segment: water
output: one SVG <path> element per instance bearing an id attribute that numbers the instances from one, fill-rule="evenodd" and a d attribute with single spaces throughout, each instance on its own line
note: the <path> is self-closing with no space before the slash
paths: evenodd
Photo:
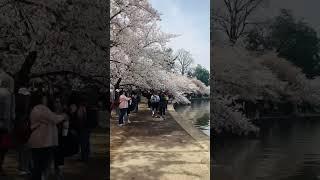
<path id="1" fill-rule="evenodd" d="M 186 106 L 180 105 L 175 106 L 175 110 L 186 120 L 191 122 L 190 123 L 194 124 L 194 126 L 198 128 L 204 132 L 205 134 L 209 136 L 210 134 L 210 101 L 208 100 L 192 100 L 192 102 L 190 106 Z"/>
<path id="2" fill-rule="evenodd" d="M 240 138 L 242 139 L 231 138 L 227 139 L 217 138 L 213 142 L 213 176 L 215 180 L 313 180 L 320 179 L 320 119 L 312 120 L 301 119 L 295 120 L 281 120 L 269 121 L 262 126 L 261 136 L 257 139 Z"/>

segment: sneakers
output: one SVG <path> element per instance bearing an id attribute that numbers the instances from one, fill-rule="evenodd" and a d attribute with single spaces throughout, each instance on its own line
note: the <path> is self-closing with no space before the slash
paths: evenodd
<path id="1" fill-rule="evenodd" d="M 118 124 L 119 127 L 121 127 L 125 124 Z"/>
<path id="2" fill-rule="evenodd" d="M 21 176 L 23 176 L 31 174 L 30 172 L 24 171 L 19 171 L 18 175 Z"/>
<path id="3" fill-rule="evenodd" d="M 127 122 L 129 124 L 132 122 L 128 119 Z"/>
<path id="4" fill-rule="evenodd" d="M 0 177 L 6 177 L 8 175 L 2 170 L 0 170 Z"/>

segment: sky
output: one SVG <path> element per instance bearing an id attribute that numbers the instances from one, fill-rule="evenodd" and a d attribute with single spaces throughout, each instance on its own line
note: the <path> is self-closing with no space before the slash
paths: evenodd
<path id="1" fill-rule="evenodd" d="M 319 9 L 320 5 L 320 1 L 318 0 L 269 0 L 269 2 L 267 5 L 267 10 L 271 16 L 279 14 L 279 9 L 282 8 L 290 9 L 293 11 L 293 15 L 298 19 L 302 19 L 313 27 L 318 33 L 319 36 L 320 34 L 320 23 L 319 19 L 320 13 Z"/>
<path id="2" fill-rule="evenodd" d="M 162 15 L 160 24 L 162 31 L 169 33 L 177 34 L 181 36 L 172 39 L 168 46 L 176 50 L 182 48 L 187 50 L 191 53 L 194 60 L 194 64 L 200 64 L 210 71 L 210 4 L 210 0 L 150 0 L 152 7 L 159 11 Z"/>

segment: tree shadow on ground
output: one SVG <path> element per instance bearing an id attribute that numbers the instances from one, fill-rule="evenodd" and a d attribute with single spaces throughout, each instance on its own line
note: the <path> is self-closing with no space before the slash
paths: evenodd
<path id="1" fill-rule="evenodd" d="M 92 151 L 90 159 L 87 165 L 77 160 L 78 155 L 71 156 L 65 159 L 64 174 L 66 180 L 76 179 L 77 180 L 84 180 L 95 179 L 100 180 L 109 179 L 110 174 L 109 173 L 109 166 L 110 162 L 108 161 L 109 157 L 109 149 L 107 149 L 110 139 L 106 129 L 97 129 L 92 133 L 91 140 L 91 151 Z M 4 165 L 4 169 L 8 176 L 8 178 L 0 177 L 1 180 L 25 180 L 29 177 L 23 177 L 18 175 L 18 169 L 17 154 L 15 150 L 11 150 L 6 157 Z"/>
<path id="2" fill-rule="evenodd" d="M 118 180 L 127 179 L 151 180 L 155 179 L 182 179 L 186 180 L 203 179 L 209 179 L 209 153 L 205 150 L 183 129 L 180 126 L 177 122 L 173 120 L 171 116 L 167 114 L 167 119 L 163 121 L 158 118 L 152 118 L 149 110 L 144 107 L 137 114 L 133 113 L 130 114 L 130 119 L 132 123 L 122 127 L 117 127 L 117 116 L 112 116 L 111 121 L 111 177 Z"/>

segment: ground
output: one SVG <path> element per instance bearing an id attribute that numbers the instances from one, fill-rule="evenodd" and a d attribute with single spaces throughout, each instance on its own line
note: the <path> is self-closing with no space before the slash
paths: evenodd
<path id="1" fill-rule="evenodd" d="M 92 133 L 91 140 L 92 153 L 88 164 L 86 165 L 78 161 L 77 162 L 78 156 L 70 157 L 71 158 L 66 158 L 64 172 L 66 180 L 76 179 L 77 180 L 87 180 L 91 179 L 100 180 L 104 180 L 108 179 L 109 175 L 108 165 L 109 163 L 107 160 L 109 154 L 107 148 L 107 144 L 109 140 L 109 133 L 104 129 L 97 129 Z M 8 176 L 6 179 L 2 177 L 0 179 L 3 180 L 25 180 L 26 178 L 18 176 L 17 166 L 16 155 L 15 151 L 11 150 L 5 160 L 4 168 Z"/>
<path id="2" fill-rule="evenodd" d="M 124 180 L 198 180 L 210 180 L 209 150 L 191 136 L 173 119 L 171 115 L 168 115 L 166 120 L 163 121 L 158 118 L 152 118 L 151 113 L 144 103 L 140 107 L 139 113 L 135 114 L 130 114 L 132 123 L 122 127 L 117 127 L 117 117 L 113 116 L 111 123 L 111 172 L 111 179 Z"/>
<path id="3" fill-rule="evenodd" d="M 130 115 L 132 123 L 121 128 L 117 126 L 117 117 L 113 116 L 111 120 L 111 133 L 110 156 L 111 160 L 110 179 L 121 180 L 203 180 L 210 180 L 210 171 L 208 142 L 200 142 L 201 138 L 194 136 L 194 132 L 188 130 L 188 126 L 184 125 L 181 119 L 177 121 L 174 113 L 167 115 L 167 119 L 162 121 L 158 118 L 152 118 L 151 113 L 144 103 L 140 107 L 139 113 Z M 109 133 L 103 129 L 99 129 L 94 131 L 91 137 L 92 147 L 92 155 L 88 165 L 85 165 L 77 161 L 77 156 L 66 159 L 64 171 L 66 180 L 76 179 L 79 180 L 104 180 L 109 179 L 109 162 L 107 161 L 109 154 L 107 147 L 109 139 Z M 24 180 L 17 175 L 17 165 L 15 152 L 11 150 L 5 161 L 4 167 L 9 176 L 7 179 L 1 178 L 1 180 Z"/>

